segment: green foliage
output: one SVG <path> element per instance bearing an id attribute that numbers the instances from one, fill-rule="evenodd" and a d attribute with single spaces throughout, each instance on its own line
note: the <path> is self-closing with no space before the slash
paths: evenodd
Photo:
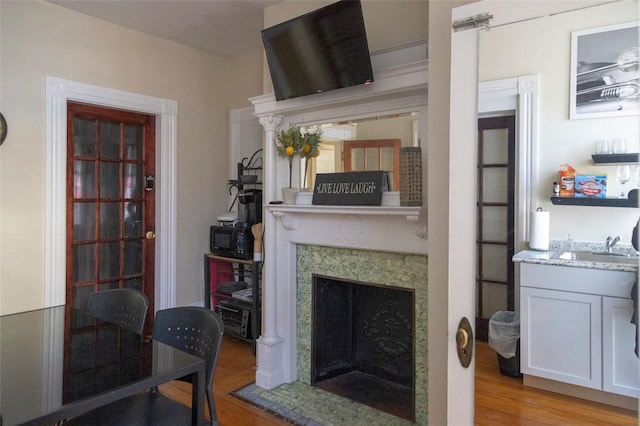
<path id="1" fill-rule="evenodd" d="M 303 136 L 300 127 L 294 126 L 284 130 L 277 131 L 276 149 L 279 156 L 286 158 L 291 162 L 294 156 L 298 154 L 303 144 Z"/>
<path id="2" fill-rule="evenodd" d="M 302 146 L 300 150 L 300 156 L 308 161 L 308 159 L 319 156 L 319 147 L 322 134 L 322 129 L 318 126 L 314 131 L 310 132 L 306 132 L 303 136 L 303 141 Z"/>
<path id="3" fill-rule="evenodd" d="M 309 159 L 319 155 L 319 147 L 322 131 L 319 126 L 313 131 L 303 133 L 302 129 L 297 126 L 293 126 L 285 130 L 281 130 L 277 132 L 277 138 L 275 144 L 277 153 L 280 157 L 287 158 L 289 163 L 289 187 L 291 187 L 292 179 L 292 168 L 293 158 L 297 155 L 305 159 L 305 164 L 304 181 L 306 182 L 307 169 Z"/>

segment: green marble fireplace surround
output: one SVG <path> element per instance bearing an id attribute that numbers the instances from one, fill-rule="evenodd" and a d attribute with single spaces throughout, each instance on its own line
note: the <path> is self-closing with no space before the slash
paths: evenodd
<path id="1" fill-rule="evenodd" d="M 297 380 L 306 384 L 311 384 L 311 347 L 312 295 L 313 273 L 342 279 L 413 290 L 415 306 L 414 342 L 415 358 L 415 423 L 427 425 L 427 257 L 423 255 L 406 254 L 300 244 L 296 244 L 297 314 Z"/>

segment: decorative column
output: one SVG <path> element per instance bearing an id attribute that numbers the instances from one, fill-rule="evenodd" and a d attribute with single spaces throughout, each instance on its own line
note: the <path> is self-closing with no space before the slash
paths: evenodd
<path id="1" fill-rule="evenodd" d="M 262 334 L 257 340 L 257 360 L 256 385 L 268 389 L 272 389 L 284 383 L 284 338 L 277 336 L 277 296 L 276 275 L 277 267 L 275 263 L 276 255 L 275 221 L 277 220 L 271 213 L 263 214 L 264 236 L 263 242 L 264 254 L 264 262 L 262 274 L 262 311 L 263 315 Z M 278 126 L 283 122 L 283 117 L 274 115 L 260 116 L 259 121 L 265 130 L 265 138 L 263 154 L 264 164 L 263 201 L 276 200 L 276 176 L 274 144 Z"/>
<path id="2" fill-rule="evenodd" d="M 276 190 L 276 155 L 275 148 L 276 134 L 278 127 L 283 123 L 283 117 L 275 115 L 260 116 L 259 121 L 265 131 L 265 136 L 263 154 L 264 165 L 263 166 L 264 179 L 263 186 L 263 200 L 269 201 L 278 199 L 279 195 Z"/>

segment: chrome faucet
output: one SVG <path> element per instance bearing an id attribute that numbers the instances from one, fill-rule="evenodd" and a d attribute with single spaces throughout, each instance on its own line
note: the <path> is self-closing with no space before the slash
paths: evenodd
<path id="1" fill-rule="evenodd" d="M 611 236 L 608 236 L 605 243 L 606 251 L 610 253 L 611 253 L 614 246 L 619 242 L 620 238 L 619 236 L 614 237 L 613 240 Z"/>

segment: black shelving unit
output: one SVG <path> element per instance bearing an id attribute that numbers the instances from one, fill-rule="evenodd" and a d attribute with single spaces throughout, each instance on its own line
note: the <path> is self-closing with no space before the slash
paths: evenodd
<path id="1" fill-rule="evenodd" d="M 219 313 L 225 325 L 225 334 L 251 343 L 255 355 L 256 345 L 255 341 L 261 333 L 261 263 L 248 259 L 242 259 L 223 257 L 208 253 L 204 257 L 204 289 L 205 307 L 214 310 Z M 253 293 L 251 301 L 246 301 L 218 291 L 218 284 L 227 281 L 247 281 Z"/>
<path id="2" fill-rule="evenodd" d="M 235 189 L 239 193 L 246 189 L 260 189 L 262 186 L 262 174 L 263 166 L 262 149 L 259 149 L 254 152 L 250 158 L 244 157 L 241 162 L 237 163 L 237 179 L 228 181 L 230 194 Z M 249 180 L 250 177 L 254 180 Z"/>
<path id="3" fill-rule="evenodd" d="M 621 207 L 634 208 L 638 207 L 637 201 L 626 198 L 591 198 L 569 197 L 562 197 L 552 196 L 551 200 L 554 205 L 590 206 L 607 207 Z"/>
<path id="4" fill-rule="evenodd" d="M 549 197 L 554 205 L 588 206 L 605 207 L 637 208 L 638 204 L 637 195 L 632 197 L 630 194 L 630 198 L 603 198 L 563 197 L 555 196 Z M 603 166 L 612 165 L 610 166 L 629 164 L 640 164 L 640 153 L 623 153 L 619 154 L 593 154 L 592 158 L 594 165 Z"/>
<path id="5" fill-rule="evenodd" d="M 640 153 L 623 153 L 619 154 L 593 154 L 592 157 L 593 163 L 596 165 L 609 165 L 632 164 L 638 164 L 640 161 Z"/>

